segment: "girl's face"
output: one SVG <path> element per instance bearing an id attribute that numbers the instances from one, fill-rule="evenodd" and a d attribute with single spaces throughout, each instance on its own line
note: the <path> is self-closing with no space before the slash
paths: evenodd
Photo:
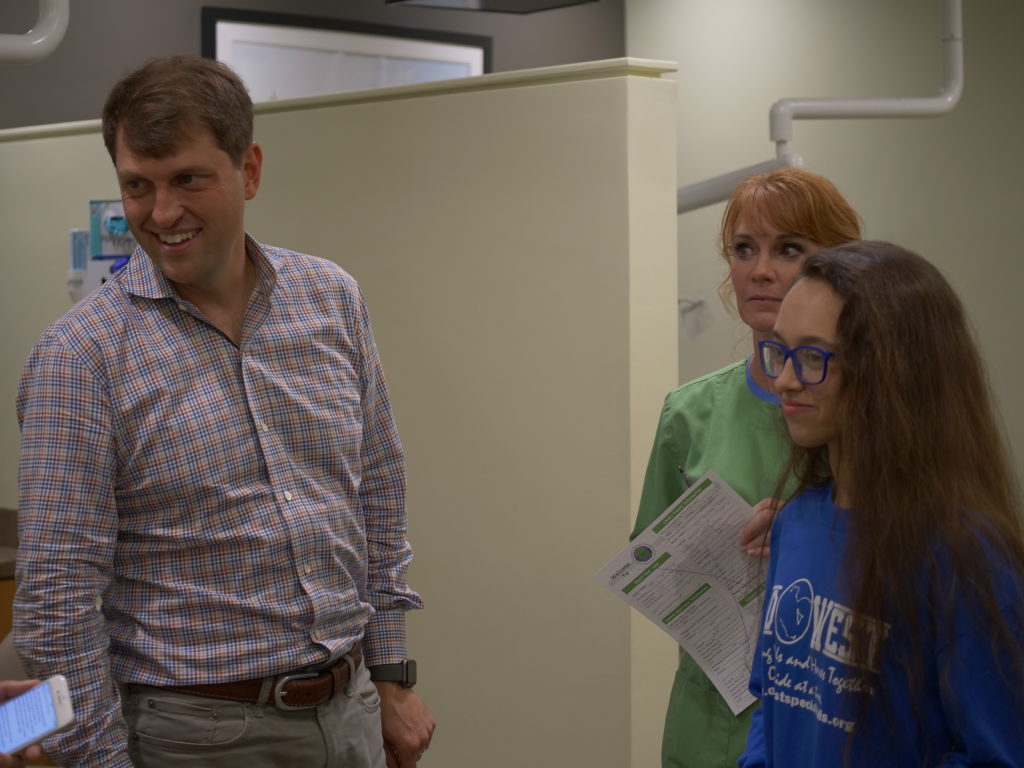
<path id="1" fill-rule="evenodd" d="M 757 222 L 746 214 L 740 214 L 728 246 L 730 276 L 740 317 L 755 333 L 755 337 L 765 338 L 772 329 L 783 298 L 792 285 L 806 256 L 822 247 L 818 244 L 798 234 L 780 232 L 768 223 Z"/>
<path id="2" fill-rule="evenodd" d="M 824 381 L 813 385 L 806 384 L 797 377 L 792 358 L 788 359 L 774 381 L 774 388 L 782 403 L 782 410 L 790 436 L 795 443 L 808 449 L 829 444 L 831 458 L 839 456 L 835 449 L 840 431 L 838 408 L 842 377 L 841 351 L 837 349 L 837 323 L 844 303 L 826 282 L 813 278 L 805 278 L 793 285 L 778 310 L 771 338 L 791 349 L 800 346 L 813 346 L 837 356 L 829 359 Z M 805 372 L 805 378 L 814 379 Z"/>

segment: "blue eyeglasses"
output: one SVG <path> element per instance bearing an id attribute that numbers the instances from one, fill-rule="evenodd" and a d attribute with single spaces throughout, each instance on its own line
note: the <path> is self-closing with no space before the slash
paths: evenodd
<path id="1" fill-rule="evenodd" d="M 791 349 L 778 342 L 769 340 L 758 342 L 761 365 L 766 375 L 773 379 L 781 375 L 787 360 L 792 359 L 794 372 L 799 381 L 807 385 L 818 385 L 827 377 L 829 359 L 835 357 L 835 354 L 819 347 L 803 345 Z"/>

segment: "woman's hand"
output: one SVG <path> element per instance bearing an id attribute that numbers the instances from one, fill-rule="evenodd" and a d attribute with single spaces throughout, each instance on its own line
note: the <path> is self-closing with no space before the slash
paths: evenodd
<path id="1" fill-rule="evenodd" d="M 769 556 L 769 546 L 770 528 L 774 513 L 779 503 L 777 499 L 765 498 L 753 506 L 754 514 L 742 530 L 740 544 L 744 552 L 749 555 L 763 558 Z"/>

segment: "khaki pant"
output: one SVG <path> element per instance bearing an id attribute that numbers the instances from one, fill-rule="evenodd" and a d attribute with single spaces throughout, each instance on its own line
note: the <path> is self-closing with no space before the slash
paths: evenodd
<path id="1" fill-rule="evenodd" d="M 279 710 L 270 703 L 264 706 L 172 692 L 143 685 L 122 686 L 123 712 L 129 727 L 129 752 L 136 768 L 365 768 L 385 768 L 379 698 L 364 664 L 359 665 L 346 690 L 313 710 Z"/>

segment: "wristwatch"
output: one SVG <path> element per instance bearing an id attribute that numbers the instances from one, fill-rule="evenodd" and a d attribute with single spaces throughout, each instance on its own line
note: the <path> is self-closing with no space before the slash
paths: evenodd
<path id="1" fill-rule="evenodd" d="M 408 659 L 399 663 L 383 664 L 369 667 L 371 680 L 375 682 L 397 682 L 407 688 L 411 688 L 417 683 L 417 665 L 415 660 Z"/>

